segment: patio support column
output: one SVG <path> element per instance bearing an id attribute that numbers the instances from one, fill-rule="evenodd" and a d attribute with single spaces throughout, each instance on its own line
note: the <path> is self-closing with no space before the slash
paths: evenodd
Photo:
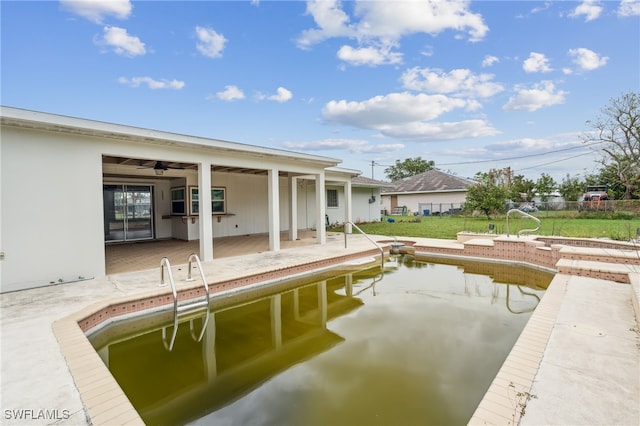
<path id="1" fill-rule="evenodd" d="M 274 251 L 280 250 L 280 230 L 279 221 L 280 217 L 279 206 L 279 169 L 268 169 L 268 210 L 269 232 L 269 250 Z"/>
<path id="2" fill-rule="evenodd" d="M 215 313 L 211 313 L 209 319 L 203 340 L 202 349 L 202 355 L 203 365 L 208 379 L 211 380 L 217 377 L 217 361 L 215 352 L 216 322 Z"/>
<path id="3" fill-rule="evenodd" d="M 326 328 L 328 315 L 328 308 L 327 285 L 327 281 L 323 280 L 317 284 L 318 298 L 318 304 L 319 322 L 322 328 Z"/>
<path id="4" fill-rule="evenodd" d="M 297 185 L 298 179 L 293 176 L 290 173 L 288 178 L 289 198 L 289 228 L 288 235 L 290 241 L 294 241 L 298 239 L 298 228 L 297 205 Z"/>
<path id="5" fill-rule="evenodd" d="M 326 229 L 325 225 L 326 205 L 325 182 L 325 173 L 323 171 L 315 175 L 316 193 L 316 239 L 318 244 L 326 244 Z"/>
<path id="6" fill-rule="evenodd" d="M 345 224 L 344 231 L 347 235 L 352 233 L 352 227 L 350 223 L 353 219 L 352 218 L 352 185 L 350 180 L 345 182 L 344 189 L 345 195 L 344 193 L 345 199 Z"/>
<path id="7" fill-rule="evenodd" d="M 203 261 L 209 261 L 213 260 L 213 231 L 212 218 L 211 195 L 211 162 L 203 162 L 198 164 L 198 169 L 199 223 L 199 241 L 200 259 Z"/>
<path id="8" fill-rule="evenodd" d="M 270 305 L 271 327 L 272 344 L 275 349 L 278 349 L 282 347 L 283 338 L 282 335 L 282 326 L 281 297 L 280 293 L 270 297 Z"/>

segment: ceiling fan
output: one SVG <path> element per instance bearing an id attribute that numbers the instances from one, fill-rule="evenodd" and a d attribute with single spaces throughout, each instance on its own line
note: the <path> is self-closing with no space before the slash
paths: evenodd
<path id="1" fill-rule="evenodd" d="M 173 169 L 184 169 L 184 167 L 176 167 L 170 166 L 167 164 L 161 161 L 156 161 L 153 167 L 154 172 L 155 171 L 156 175 L 162 175 L 166 170 Z M 139 169 L 149 168 L 147 167 L 141 167 Z"/>

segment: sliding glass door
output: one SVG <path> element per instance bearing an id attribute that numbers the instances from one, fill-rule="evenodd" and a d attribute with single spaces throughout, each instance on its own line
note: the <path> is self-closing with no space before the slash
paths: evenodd
<path id="1" fill-rule="evenodd" d="M 103 186 L 104 208 L 104 229 L 106 242 L 123 241 L 133 241 L 153 238 L 153 186 L 144 185 L 108 184 Z"/>

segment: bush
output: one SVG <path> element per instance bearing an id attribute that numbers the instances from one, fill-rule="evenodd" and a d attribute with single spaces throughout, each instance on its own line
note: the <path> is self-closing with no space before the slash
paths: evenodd
<path id="1" fill-rule="evenodd" d="M 633 220 L 637 218 L 637 215 L 633 212 L 618 211 L 614 212 L 587 211 L 586 211 L 582 211 L 578 216 L 579 218 L 586 219 L 600 219 L 623 220 Z"/>

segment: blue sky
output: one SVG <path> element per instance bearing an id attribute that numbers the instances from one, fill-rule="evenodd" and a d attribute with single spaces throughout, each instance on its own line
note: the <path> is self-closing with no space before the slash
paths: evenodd
<path id="1" fill-rule="evenodd" d="M 640 88 L 640 1 L 473 1 L 443 2 L 417 1 L 122 1 L 1 1 L 1 105 L 340 158 L 342 167 L 361 170 L 364 176 L 384 179 L 384 169 L 396 161 L 418 156 L 435 162 L 437 168 L 470 178 L 477 172 L 507 166 L 535 181 L 544 172 L 560 182 L 565 175 L 580 176 L 597 170 L 598 146 L 585 147 L 581 138 L 589 129 L 585 121 L 596 119 L 611 99 Z"/>

